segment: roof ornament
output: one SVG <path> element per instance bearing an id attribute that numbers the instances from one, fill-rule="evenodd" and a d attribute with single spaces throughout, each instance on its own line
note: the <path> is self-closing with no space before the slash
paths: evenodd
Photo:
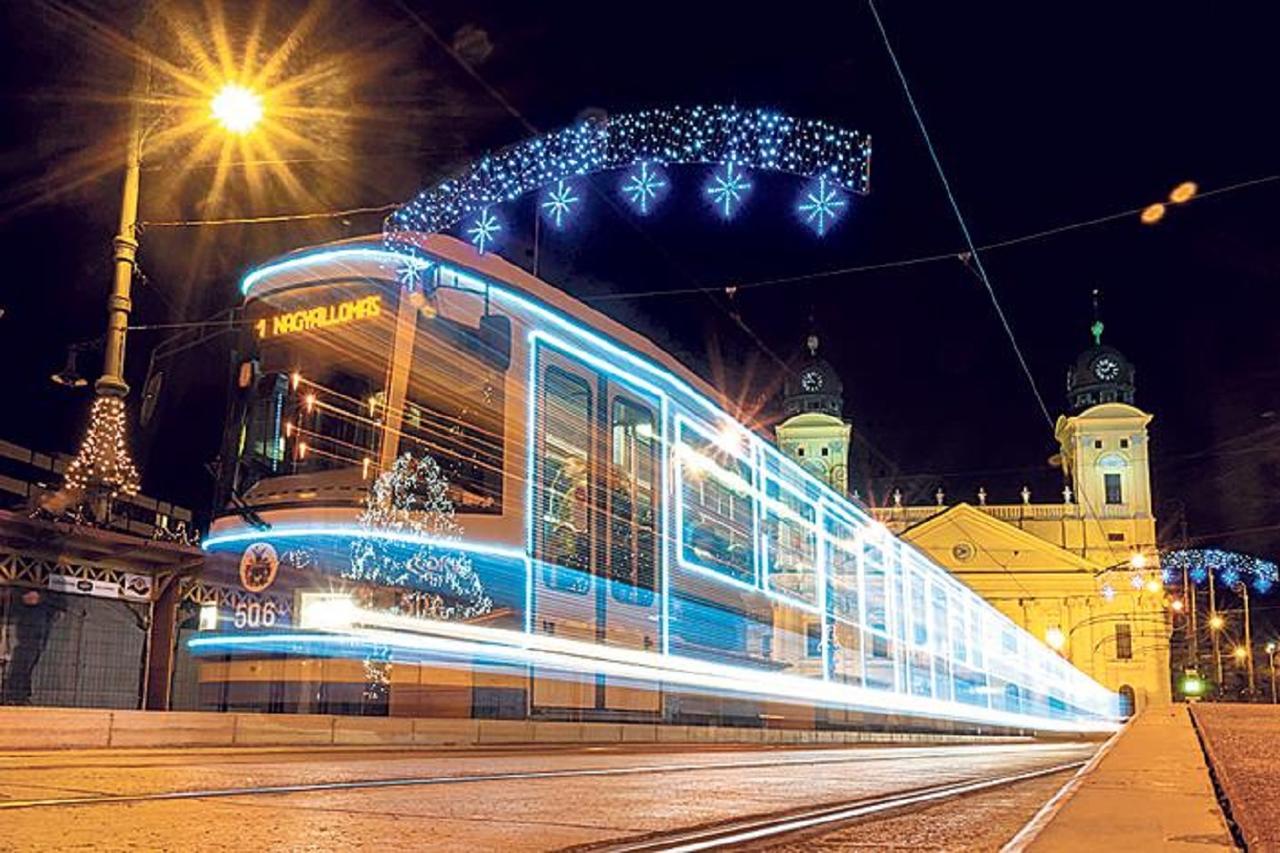
<path id="1" fill-rule="evenodd" d="M 819 339 L 817 334 L 812 333 L 808 335 L 806 344 L 811 356 L 812 357 L 816 357 L 816 353 L 819 345 Z"/>
<path id="2" fill-rule="evenodd" d="M 977 494 L 978 500 L 980 506 L 986 506 L 987 493 L 984 487 L 979 487 Z"/>
<path id="3" fill-rule="evenodd" d="M 935 497 L 936 505 L 940 507 L 944 505 L 945 495 L 944 490 L 939 486 L 935 493 Z"/>
<path id="4" fill-rule="evenodd" d="M 1095 346 L 1101 346 L 1101 339 L 1104 329 L 1104 324 L 1100 318 L 1100 291 L 1096 287 L 1092 292 L 1092 301 L 1094 317 L 1090 330 L 1095 342 Z"/>

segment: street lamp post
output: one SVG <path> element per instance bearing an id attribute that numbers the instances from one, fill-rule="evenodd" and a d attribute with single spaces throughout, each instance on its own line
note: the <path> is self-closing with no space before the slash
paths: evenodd
<path id="1" fill-rule="evenodd" d="M 144 89 L 150 70 L 149 62 L 139 64 L 131 101 L 118 232 L 113 240 L 113 282 L 107 303 L 107 317 L 102 374 L 95 383 L 96 398 L 91 409 L 89 425 L 78 452 L 66 470 L 66 487 L 89 497 L 97 521 L 108 521 L 113 500 L 119 493 L 136 493 L 140 479 L 127 447 L 124 401 L 129 389 L 124 374 L 127 332 L 132 305 L 131 287 L 136 268 L 141 161 L 144 141 L 142 106 Z M 262 100 L 249 89 L 229 83 L 211 100 L 211 116 L 230 132 L 240 134 L 250 131 L 262 117 Z"/>
<path id="2" fill-rule="evenodd" d="M 1277 644 L 1273 641 L 1267 643 L 1265 647 L 1269 661 L 1271 692 L 1272 703 L 1277 704 L 1277 683 L 1276 660 Z"/>
<path id="3" fill-rule="evenodd" d="M 1216 609 L 1216 598 L 1214 576 L 1211 570 L 1208 575 L 1209 587 L 1209 610 L 1210 614 L 1209 623 L 1211 631 L 1212 649 L 1215 663 L 1216 677 L 1216 690 L 1221 690 L 1223 675 L 1219 633 L 1224 623 L 1222 618 Z"/>
<path id="4" fill-rule="evenodd" d="M 1242 582 L 1237 587 L 1242 596 L 1244 612 L 1245 655 L 1247 669 L 1248 689 L 1251 696 L 1256 690 L 1256 684 L 1253 663 L 1248 586 Z"/>

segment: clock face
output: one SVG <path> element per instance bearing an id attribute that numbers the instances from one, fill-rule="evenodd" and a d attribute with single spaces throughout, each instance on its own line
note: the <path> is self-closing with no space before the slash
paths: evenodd
<path id="1" fill-rule="evenodd" d="M 808 370 L 801 375 L 801 385 L 803 389 L 808 392 L 817 392 L 822 388 L 823 380 L 821 373 L 815 370 Z"/>
<path id="2" fill-rule="evenodd" d="M 1100 380 L 1107 381 L 1111 381 L 1118 377 L 1120 370 L 1119 364 L 1112 357 L 1104 356 L 1096 361 L 1093 367 L 1094 373 Z"/>

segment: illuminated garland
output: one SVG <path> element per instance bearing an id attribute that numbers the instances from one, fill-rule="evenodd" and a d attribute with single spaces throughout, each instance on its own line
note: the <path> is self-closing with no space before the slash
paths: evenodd
<path id="1" fill-rule="evenodd" d="M 1166 581 L 1176 580 L 1185 569 L 1192 583 L 1199 584 L 1206 580 L 1210 571 L 1215 572 L 1218 579 L 1228 587 L 1235 586 L 1247 578 L 1257 592 L 1266 593 L 1280 581 L 1280 571 L 1275 563 L 1251 555 L 1219 549 L 1181 549 L 1161 554 L 1161 565 Z"/>
<path id="2" fill-rule="evenodd" d="M 91 408 L 89 427 L 76 456 L 68 466 L 65 475 L 65 485 L 70 491 L 104 494 L 112 499 L 122 494 L 132 495 L 137 493 L 139 486 L 139 474 L 131 458 L 126 441 L 126 414 L 124 402 L 119 396 L 96 396 Z"/>
<path id="3" fill-rule="evenodd" d="M 448 482 L 436 461 L 430 455 L 418 456 L 406 453 L 397 458 L 391 469 L 376 477 L 358 523 L 370 534 L 351 541 L 351 564 L 347 576 L 355 580 L 387 585 L 411 587 L 429 596 L 427 617 L 442 619 L 468 619 L 491 611 L 493 604 L 467 554 L 432 545 L 407 544 L 387 538 L 386 533 L 408 534 L 445 542 L 462 539 L 462 527 L 455 521 L 453 504 L 447 494 Z"/>
<path id="4" fill-rule="evenodd" d="M 579 124 L 525 141 L 476 161 L 462 174 L 423 191 L 387 218 L 385 229 L 389 245 L 412 245 L 411 239 L 397 239 L 404 232 L 441 233 L 460 226 L 465 234 L 492 216 L 488 209 L 544 187 L 551 188 L 541 207 L 552 212 L 559 228 L 574 190 L 565 182 L 572 178 L 605 171 L 637 168 L 621 186 L 625 198 L 644 214 L 666 184 L 646 176 L 660 174 L 660 165 L 724 165 L 721 175 L 735 190 L 730 196 L 710 195 L 722 215 L 730 216 L 747 186 L 742 169 L 768 170 L 813 179 L 825 201 L 818 231 L 823 234 L 843 202 L 831 206 L 837 192 L 867 193 L 869 185 L 870 136 L 820 120 L 794 118 L 772 110 L 717 105 L 656 109 L 585 120 Z M 493 236 L 489 228 L 480 229 L 486 245 Z M 801 204 L 813 201 L 811 188 Z"/>

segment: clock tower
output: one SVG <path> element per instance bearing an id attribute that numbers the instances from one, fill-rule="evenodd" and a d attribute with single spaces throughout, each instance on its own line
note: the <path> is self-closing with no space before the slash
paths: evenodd
<path id="1" fill-rule="evenodd" d="M 848 465 L 852 425 L 842 417 L 843 401 L 843 386 L 833 367 L 818 355 L 819 338 L 811 333 L 806 342 L 806 352 L 784 382 L 783 409 L 786 419 L 776 427 L 777 443 L 784 453 L 839 493 L 845 493 L 848 488 Z"/>
<path id="2" fill-rule="evenodd" d="M 1097 296 L 1095 291 L 1095 320 L 1091 328 L 1093 345 L 1080 354 L 1067 377 L 1068 414 L 1059 418 L 1054 432 L 1061 448 L 1061 461 L 1083 518 L 1089 522 L 1079 545 L 1091 559 L 1115 562 L 1115 555 L 1155 548 L 1155 529 L 1151 493 L 1148 426 L 1153 417 L 1135 406 L 1135 368 L 1119 350 L 1102 343 L 1103 323 L 1096 318 Z"/>

